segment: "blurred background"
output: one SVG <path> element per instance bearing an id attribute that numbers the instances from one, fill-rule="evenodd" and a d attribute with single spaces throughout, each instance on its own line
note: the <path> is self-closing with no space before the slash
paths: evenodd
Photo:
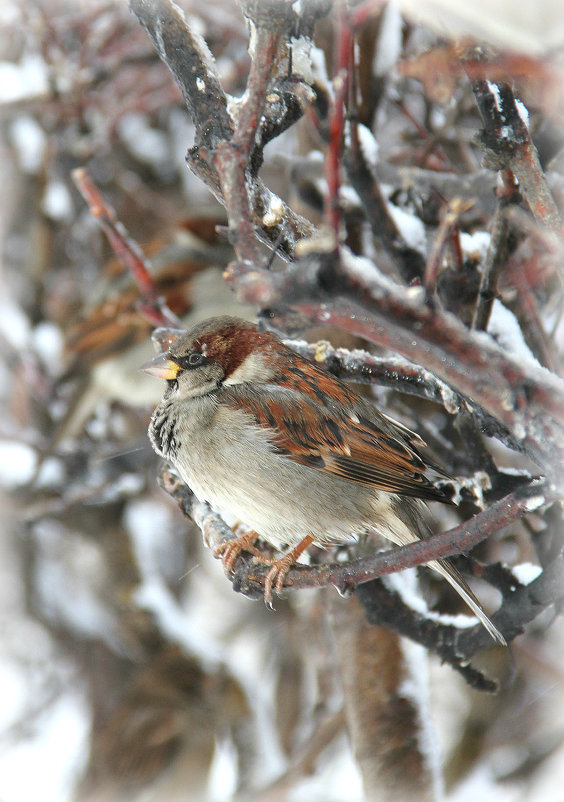
<path id="1" fill-rule="evenodd" d="M 339 637 L 351 621 L 335 591 L 304 592 L 279 601 L 274 612 L 233 592 L 218 561 L 203 547 L 201 535 L 156 483 L 157 460 L 145 435 L 149 416 L 162 391 L 161 384 L 137 370 L 151 355 L 151 327 L 138 310 L 139 293 L 113 253 L 69 175 L 83 165 L 151 262 L 157 285 L 173 311 L 188 323 L 225 311 L 253 318 L 258 310 L 240 306 L 221 278 L 230 257 L 223 210 L 184 162 L 194 131 L 174 82 L 125 2 L 40 0 L 0 3 L 0 239 L 2 246 L 0 268 L 0 479 L 3 520 L 0 554 L 0 802 L 151 800 L 362 800 L 361 774 L 346 734 L 343 699 L 347 692 L 342 669 L 351 648 Z M 564 779 L 563 624 L 553 609 L 544 612 L 507 654 L 493 648 L 483 655 L 483 669 L 500 679 L 502 690 L 495 698 L 470 690 L 452 669 L 395 640 L 375 627 L 370 648 L 381 656 L 380 677 L 408 654 L 426 701 L 425 730 L 433 728 L 434 762 L 443 761 L 448 799 L 561 802 Z M 381 97 L 376 136 L 399 220 L 417 203 L 397 165 L 431 169 L 434 156 L 423 123 L 455 163 L 465 162 L 468 174 L 480 171 L 480 155 L 472 139 L 481 126 L 467 85 L 435 86 L 453 94 L 446 104 L 424 97 L 422 82 L 395 69 L 400 56 L 418 54 L 445 35 L 425 26 L 438 20 L 439 10 L 412 22 L 385 5 L 370 18 L 363 46 L 369 49 Z M 321 219 L 322 166 L 318 143 L 304 119 L 268 147 L 261 178 L 315 223 Z M 181 0 L 190 24 L 209 42 L 225 91 L 237 96 L 243 93 L 249 64 L 247 27 L 237 5 L 226 0 Z M 548 114 L 546 105 L 530 109 L 543 165 L 557 164 L 562 142 L 561 96 Z M 492 545 L 495 557 L 514 563 L 535 563 L 526 529 L 547 525 L 533 516 Z M 462 239 L 465 257 L 479 263 L 486 242 L 484 219 L 475 215 Z M 544 299 L 543 313 L 551 316 L 556 352 L 562 345 L 558 293 Z M 508 48 L 523 23 L 510 16 L 491 40 Z M 316 70 L 323 71 L 331 43 L 327 25 L 317 29 Z M 518 41 L 523 51 L 554 54 L 555 41 L 527 30 L 536 45 Z M 348 215 L 350 241 L 360 243 L 366 237 L 351 197 Z M 418 413 L 388 391 L 375 390 L 377 398 L 413 418 Z M 479 189 L 482 214 L 492 210 L 495 173 Z M 561 33 L 562 11 L 547 5 L 544 32 Z M 515 456 L 500 449 L 497 456 L 509 468 L 522 466 Z M 550 178 L 557 201 L 564 185 L 556 167 Z M 477 33 L 463 17 L 455 31 Z M 393 741 L 394 720 L 381 729 Z M 356 345 L 342 335 L 334 344 Z M 428 191 L 426 210 L 437 197 Z"/>

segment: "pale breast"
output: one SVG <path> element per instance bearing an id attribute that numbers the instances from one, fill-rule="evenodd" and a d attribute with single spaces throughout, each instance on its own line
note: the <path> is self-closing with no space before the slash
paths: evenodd
<path id="1" fill-rule="evenodd" d="M 370 528 L 393 540 L 397 539 L 384 531 L 394 514 L 389 496 L 371 488 L 332 476 L 296 463 L 288 457 L 277 453 L 267 430 L 257 426 L 246 412 L 206 405 L 205 399 L 192 399 L 185 402 L 182 416 L 173 424 L 162 422 L 160 414 L 154 416 L 153 435 L 161 446 L 162 454 L 174 464 L 182 477 L 201 501 L 206 501 L 221 514 L 233 516 L 277 548 L 296 545 L 305 535 L 312 535 L 319 546 L 347 541 Z"/>

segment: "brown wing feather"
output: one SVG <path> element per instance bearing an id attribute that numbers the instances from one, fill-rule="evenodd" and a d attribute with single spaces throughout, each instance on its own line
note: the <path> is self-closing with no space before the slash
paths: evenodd
<path id="1" fill-rule="evenodd" d="M 430 500 L 449 501 L 442 491 L 433 485 L 425 475 L 427 466 L 412 443 L 422 444 L 418 436 L 381 414 L 351 390 L 316 367 L 307 365 L 307 373 L 302 372 L 301 365 L 295 360 L 290 371 L 285 373 L 284 383 L 264 385 L 254 388 L 248 385 L 234 385 L 221 389 L 221 402 L 247 412 L 261 426 L 271 430 L 273 442 L 282 453 L 299 463 L 350 481 L 369 485 L 388 492 L 414 496 Z"/>

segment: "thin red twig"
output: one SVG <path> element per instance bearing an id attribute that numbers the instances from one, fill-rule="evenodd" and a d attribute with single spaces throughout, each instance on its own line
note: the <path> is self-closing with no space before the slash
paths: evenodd
<path id="1" fill-rule="evenodd" d="M 331 110 L 329 121 L 330 140 L 326 156 L 325 167 L 328 190 L 325 200 L 325 220 L 334 232 L 336 245 L 339 241 L 339 232 L 341 216 L 339 201 L 340 175 L 342 156 L 345 115 L 345 103 L 348 93 L 353 53 L 353 38 L 345 12 L 343 2 L 339 7 L 339 15 L 337 27 L 337 69 L 333 83 L 335 95 Z"/>
<path id="2" fill-rule="evenodd" d="M 182 324 L 159 295 L 156 285 L 141 249 L 137 242 L 133 240 L 117 217 L 115 211 L 98 190 L 85 169 L 77 168 L 72 173 L 73 181 L 89 206 L 92 214 L 98 221 L 118 258 L 126 269 L 130 271 L 139 288 L 142 300 L 138 307 L 140 312 L 152 325 L 179 328 Z"/>

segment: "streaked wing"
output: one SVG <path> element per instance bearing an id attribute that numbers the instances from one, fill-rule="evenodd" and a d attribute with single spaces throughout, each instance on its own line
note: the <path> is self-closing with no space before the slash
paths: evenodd
<path id="1" fill-rule="evenodd" d="M 340 401 L 324 395 L 325 404 L 320 403 L 319 384 L 307 394 L 286 386 L 276 384 L 260 385 L 257 389 L 243 384 L 222 388 L 221 402 L 246 412 L 261 426 L 272 431 L 272 440 L 279 452 L 304 465 L 350 481 L 368 485 L 384 491 L 432 500 L 448 501 L 443 492 L 425 477 L 426 465 L 411 441 L 422 443 L 419 437 L 402 426 L 370 409 L 365 402 L 348 389 L 344 396 L 349 402 L 347 406 Z M 339 396 L 343 386 L 335 382 Z"/>

